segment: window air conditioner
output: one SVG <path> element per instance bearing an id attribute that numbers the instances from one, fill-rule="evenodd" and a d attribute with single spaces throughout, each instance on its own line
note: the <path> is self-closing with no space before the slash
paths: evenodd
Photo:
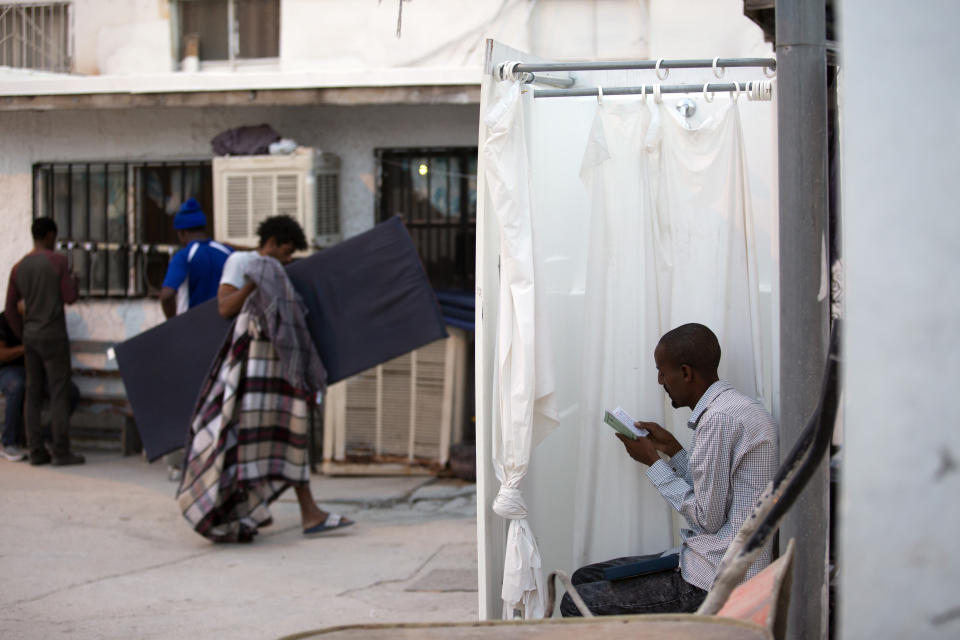
<path id="1" fill-rule="evenodd" d="M 324 419 L 323 472 L 328 474 L 409 473 L 417 471 L 432 472 L 442 468 L 448 463 L 451 440 L 463 436 L 467 336 L 459 329 L 449 328 L 450 337 L 430 344 L 329 387 L 324 402 Z"/>
<path id="2" fill-rule="evenodd" d="M 254 247 L 258 245 L 256 230 L 261 221 L 271 216 L 285 214 L 297 220 L 303 228 L 311 250 L 330 246 L 340 241 L 339 158 L 335 155 L 307 148 L 299 148 L 292 155 L 218 156 L 213 161 L 215 225 L 215 233 L 218 240 L 236 245 Z"/>

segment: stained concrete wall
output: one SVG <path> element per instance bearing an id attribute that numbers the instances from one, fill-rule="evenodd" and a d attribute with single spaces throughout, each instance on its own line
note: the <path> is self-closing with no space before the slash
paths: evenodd
<path id="1" fill-rule="evenodd" d="M 403 3 L 402 37 L 397 39 L 398 0 L 383 2 L 348 0 L 281 0 L 280 54 L 276 66 L 283 70 L 312 70 L 317 68 L 366 69 L 393 67 L 445 67 L 480 66 L 485 38 L 493 38 L 521 49 L 540 51 L 542 55 L 564 58 L 633 58 L 646 56 L 647 43 L 644 39 L 648 0 L 572 0 L 531 2 L 527 0 L 480 2 L 473 0 L 421 0 Z M 174 54 L 175 6 L 168 0 L 73 0 L 75 72 L 86 74 L 123 74 L 164 73 L 177 70 L 179 63 Z"/>
<path id="2" fill-rule="evenodd" d="M 960 431 L 952 404 L 960 384 L 960 294 L 960 218 L 957 214 L 960 166 L 955 144 L 960 138 L 960 124 L 950 111 L 960 100 L 960 87 L 954 79 L 960 48 L 955 26 L 960 23 L 960 4 L 950 0 L 908 4 L 889 0 L 847 0 L 840 5 L 844 57 L 841 96 L 843 163 L 843 245 L 845 260 L 844 454 L 840 531 L 840 587 L 841 637 L 847 640 L 874 638 L 960 638 L 960 555 L 956 550 L 956 532 L 960 527 Z"/>
<path id="3" fill-rule="evenodd" d="M 205 109 L 160 109 L 0 113 L 0 148 L 11 151 L 0 155 L 0 220 L 7 231 L 0 235 L 0 290 L 5 294 L 9 269 L 30 246 L 29 227 L 32 213 L 31 172 L 33 163 L 54 161 L 155 160 L 211 157 L 209 139 L 225 129 L 246 124 L 269 123 L 283 135 L 306 145 L 332 152 L 341 158 L 342 227 L 347 238 L 371 227 L 375 220 L 375 147 L 472 146 L 477 144 L 478 107 L 474 105 L 380 106 Z M 70 308 L 67 319 L 72 337 L 119 341 L 163 320 L 157 303 L 150 299 L 125 302 L 83 302 Z"/>

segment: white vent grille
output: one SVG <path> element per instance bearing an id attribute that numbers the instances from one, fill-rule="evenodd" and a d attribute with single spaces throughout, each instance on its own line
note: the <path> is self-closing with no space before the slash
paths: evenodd
<path id="1" fill-rule="evenodd" d="M 251 235 L 249 213 L 250 206 L 249 195 L 249 178 L 245 176 L 226 176 L 226 194 L 225 211 L 227 236 L 234 238 L 247 237 Z"/>
<path id="2" fill-rule="evenodd" d="M 299 177 L 295 174 L 282 174 L 276 176 L 276 194 L 275 201 L 276 205 L 275 212 L 276 215 L 288 215 L 297 219 L 300 208 L 299 187 Z"/>
<path id="3" fill-rule="evenodd" d="M 466 337 L 460 330 L 451 330 L 451 338 L 432 343 L 330 387 L 324 403 L 325 415 L 324 469 L 332 473 L 361 472 L 370 465 L 386 465 L 393 464 L 441 467 L 447 463 L 452 433 L 462 434 L 461 403 L 453 394 L 463 392 L 462 384 L 456 384 L 465 374 L 466 352 Z"/>
<path id="4" fill-rule="evenodd" d="M 249 247 L 257 245 L 256 229 L 261 221 L 273 215 L 289 215 L 300 223 L 313 248 L 322 248 L 340 241 L 339 186 L 339 160 L 333 155 L 300 148 L 296 153 L 286 156 L 228 156 L 214 158 L 214 204 L 216 213 L 225 211 L 226 215 L 215 215 L 216 225 L 215 234 L 218 240 Z"/>

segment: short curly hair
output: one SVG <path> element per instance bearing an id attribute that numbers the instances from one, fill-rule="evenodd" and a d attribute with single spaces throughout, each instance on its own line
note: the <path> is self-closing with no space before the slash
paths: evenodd
<path id="1" fill-rule="evenodd" d="M 305 250 L 308 245 L 303 230 L 296 220 L 287 215 L 278 215 L 267 218 L 260 223 L 257 229 L 257 234 L 259 238 L 259 246 L 263 247 L 269 239 L 273 238 L 278 245 L 293 243 L 295 250 Z"/>
<path id="2" fill-rule="evenodd" d="M 685 364 L 702 374 L 716 374 L 721 358 L 721 349 L 716 335 L 706 326 L 698 323 L 688 323 L 680 326 L 664 334 L 658 343 L 664 348 L 665 354 L 671 363 L 678 367 Z"/>
<path id="3" fill-rule="evenodd" d="M 46 237 L 49 233 L 53 232 L 55 235 L 58 231 L 58 228 L 54 220 L 48 217 L 39 217 L 32 222 L 31 229 L 31 233 L 34 240 L 41 240 Z"/>

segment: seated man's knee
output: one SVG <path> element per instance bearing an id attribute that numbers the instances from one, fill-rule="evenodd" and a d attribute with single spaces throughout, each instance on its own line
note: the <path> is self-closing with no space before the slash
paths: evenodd
<path id="1" fill-rule="evenodd" d="M 22 398 L 25 392 L 26 386 L 25 375 L 20 375 L 12 374 L 10 375 L 5 375 L 3 379 L 3 383 L 0 389 L 7 398 Z"/>
<path id="2" fill-rule="evenodd" d="M 582 584 L 586 582 L 590 582 L 595 579 L 589 570 L 589 566 L 585 566 L 574 571 L 570 578 L 571 582 L 575 585 Z"/>
<path id="3" fill-rule="evenodd" d="M 563 617 L 582 617 L 582 615 L 573 601 L 569 594 L 564 594 L 560 604 L 560 612 Z"/>

